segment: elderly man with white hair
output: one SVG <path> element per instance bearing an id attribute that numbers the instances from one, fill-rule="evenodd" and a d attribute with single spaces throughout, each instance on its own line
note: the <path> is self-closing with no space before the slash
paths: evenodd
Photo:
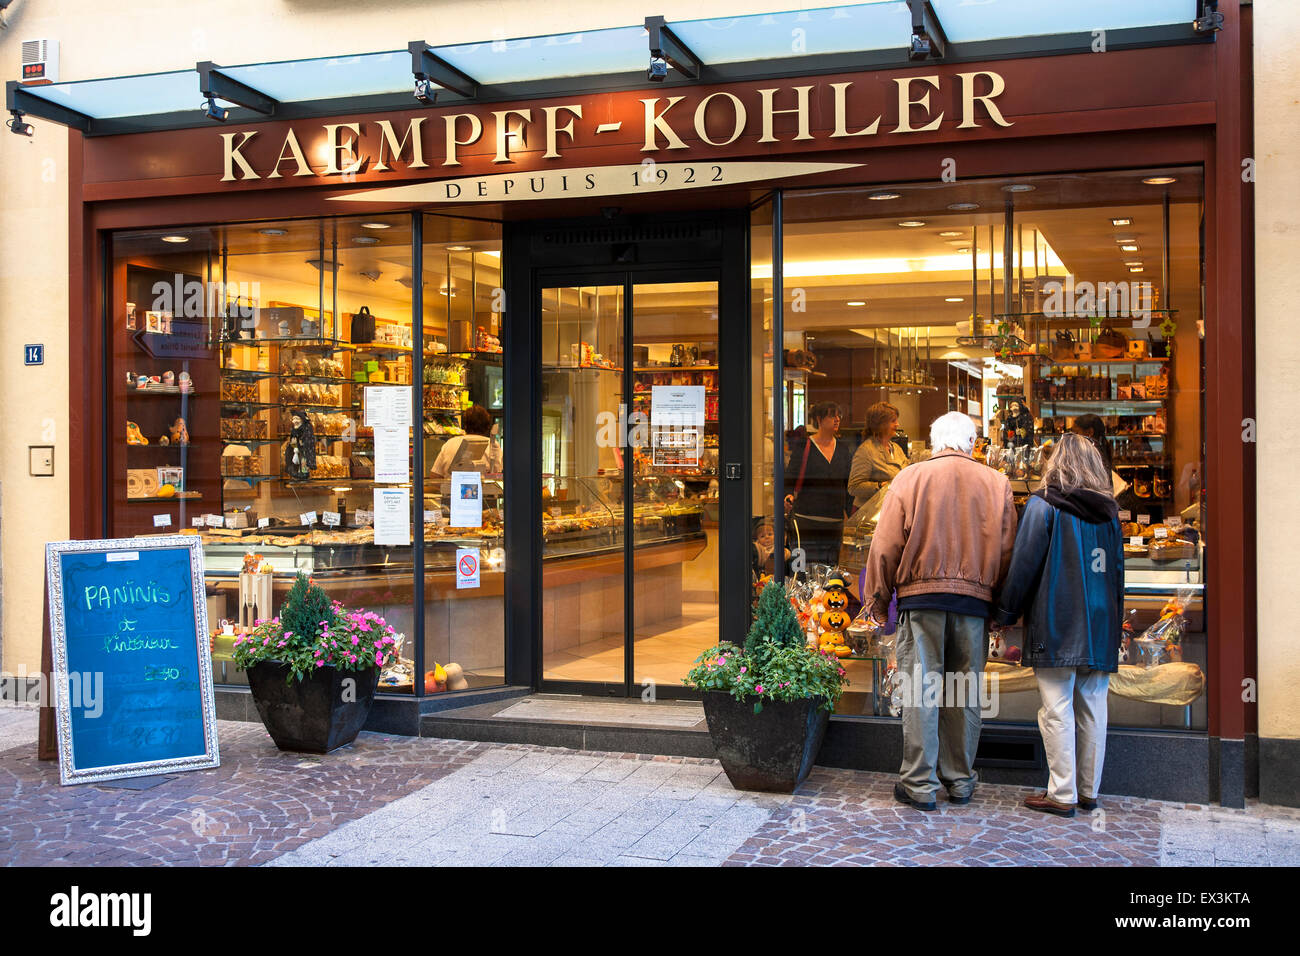
<path id="1" fill-rule="evenodd" d="M 903 715 L 903 759 L 895 799 L 920 810 L 936 810 L 936 796 L 942 781 L 953 804 L 969 804 L 977 779 L 972 767 L 981 729 L 979 687 L 987 653 L 987 622 L 992 616 L 992 602 L 1006 575 L 1015 538 L 1017 520 L 1009 482 L 1005 476 L 970 457 L 976 436 L 972 418 L 954 411 L 937 418 L 931 425 L 932 458 L 900 471 L 887 492 L 868 558 L 864 598 L 872 620 L 883 623 L 892 593 L 897 592 L 899 624 L 896 648 L 899 676 L 905 683 Z M 929 690 L 942 687 L 942 695 Z"/>

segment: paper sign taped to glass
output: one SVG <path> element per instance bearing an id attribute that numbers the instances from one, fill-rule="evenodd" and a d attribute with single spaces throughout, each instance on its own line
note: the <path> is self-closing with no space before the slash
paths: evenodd
<path id="1" fill-rule="evenodd" d="M 666 386 L 652 385 L 650 418 L 653 465 L 675 467 L 699 467 L 702 449 L 705 420 L 705 388 L 701 386 Z"/>
<path id="2" fill-rule="evenodd" d="M 702 437 L 699 429 L 680 429 L 668 427 L 666 428 L 653 428 L 651 435 L 654 465 L 674 467 L 699 467 L 702 446 Z"/>

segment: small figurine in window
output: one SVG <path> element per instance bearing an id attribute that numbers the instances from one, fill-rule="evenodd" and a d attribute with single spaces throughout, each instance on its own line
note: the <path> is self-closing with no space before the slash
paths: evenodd
<path id="1" fill-rule="evenodd" d="M 170 444 L 175 445 L 189 445 L 189 438 L 186 421 L 183 417 L 177 417 L 173 424 L 169 427 L 169 436 Z"/>
<path id="2" fill-rule="evenodd" d="M 288 477 L 295 479 L 308 479 L 316 465 L 316 444 L 311 423 L 305 409 L 296 408 L 291 411 L 292 430 L 283 450 L 285 472 Z"/>

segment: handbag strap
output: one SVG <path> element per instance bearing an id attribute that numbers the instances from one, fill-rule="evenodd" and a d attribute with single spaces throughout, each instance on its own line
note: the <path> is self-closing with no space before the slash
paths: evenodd
<path id="1" fill-rule="evenodd" d="M 803 453 L 801 465 L 795 488 L 793 492 L 793 498 L 798 499 L 804 479 L 809 455 L 813 439 L 812 436 L 808 436 Z"/>

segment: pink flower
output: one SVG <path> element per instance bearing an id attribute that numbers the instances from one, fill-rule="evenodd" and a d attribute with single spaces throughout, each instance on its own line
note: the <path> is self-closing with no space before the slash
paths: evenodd
<path id="1" fill-rule="evenodd" d="M 747 666 L 742 666 L 740 669 L 740 673 L 743 674 L 747 672 Z"/>
<path id="2" fill-rule="evenodd" d="M 315 663 L 318 668 L 323 667 L 325 662 L 319 660 Z"/>
<path id="3" fill-rule="evenodd" d="M 358 636 L 354 635 L 351 642 L 354 647 L 360 643 L 360 639 Z"/>
<path id="4" fill-rule="evenodd" d="M 376 664 L 382 666 L 384 662 L 384 655 L 381 653 L 376 653 Z"/>
<path id="5" fill-rule="evenodd" d="M 755 693 L 761 694 L 764 692 L 761 684 L 755 686 Z"/>

